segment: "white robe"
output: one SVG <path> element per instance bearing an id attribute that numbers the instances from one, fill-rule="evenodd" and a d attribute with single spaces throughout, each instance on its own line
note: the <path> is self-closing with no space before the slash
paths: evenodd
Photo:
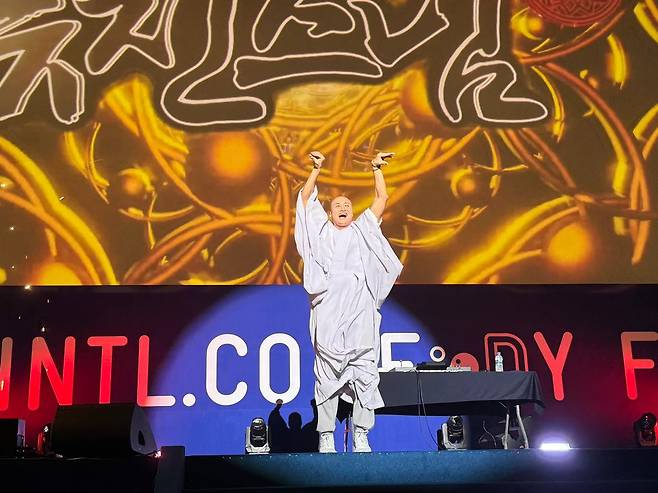
<path id="1" fill-rule="evenodd" d="M 315 188 L 305 207 L 299 193 L 296 210 L 295 239 L 298 251 L 304 262 L 303 281 L 311 301 L 310 333 L 316 356 L 314 364 L 316 404 L 321 404 L 342 389 L 354 392 L 364 408 L 376 409 L 385 405 L 378 390 L 379 376 L 377 367 L 380 350 L 379 330 L 381 319 L 379 310 L 401 272 L 402 265 L 383 234 L 373 212 L 368 208 L 347 228 L 340 230 L 332 224 L 318 199 L 317 187 Z M 351 400 L 349 394 L 341 397 Z"/>

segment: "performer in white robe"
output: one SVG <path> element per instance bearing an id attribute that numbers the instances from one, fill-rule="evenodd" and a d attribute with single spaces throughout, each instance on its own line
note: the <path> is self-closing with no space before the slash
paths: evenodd
<path id="1" fill-rule="evenodd" d="M 318 199 L 315 184 L 325 157 L 315 150 L 310 156 L 315 166 L 297 199 L 295 234 L 296 246 L 304 262 L 303 282 L 311 302 L 310 333 L 316 356 L 314 364 L 315 382 L 315 397 L 318 409 L 319 452 L 335 452 L 333 437 L 339 396 L 353 403 L 353 451 L 370 452 L 366 433 L 374 424 L 374 410 L 384 405 L 378 389 L 379 377 L 377 368 L 380 348 L 379 330 L 381 319 L 379 309 L 402 271 L 402 265 L 382 233 L 380 225 L 387 199 L 386 187 L 381 167 L 392 153 L 381 153 L 372 161 L 375 184 L 375 197 L 372 205 L 353 221 L 351 200 L 341 195 L 332 200 L 329 216 Z"/>

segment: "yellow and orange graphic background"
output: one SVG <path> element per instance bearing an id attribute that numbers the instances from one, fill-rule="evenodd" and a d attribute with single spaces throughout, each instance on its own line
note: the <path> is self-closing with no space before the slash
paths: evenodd
<path id="1" fill-rule="evenodd" d="M 525 128 L 446 126 L 434 115 L 426 96 L 427 74 L 421 61 L 380 85 L 320 82 L 293 87 L 277 94 L 275 115 L 264 127 L 220 132 L 189 132 L 167 126 L 155 113 L 149 80 L 137 73 L 108 88 L 89 123 L 69 131 L 45 123 L 23 122 L 5 126 L 0 133 L 0 283 L 16 285 L 69 284 L 299 284 L 302 266 L 293 241 L 295 197 L 310 170 L 309 151 L 320 150 L 328 158 L 318 183 L 323 201 L 340 192 L 352 198 L 357 213 L 369 206 L 373 184 L 368 162 L 380 149 L 397 153 L 385 171 L 390 198 L 382 229 L 405 265 L 400 283 L 613 283 L 658 282 L 658 244 L 655 227 L 658 180 L 658 103 L 656 96 L 658 41 L 658 4 L 652 0 L 625 3 L 609 20 L 585 28 L 570 28 L 551 24 L 533 13 L 523 2 L 514 2 L 510 26 L 515 54 L 531 87 L 552 104 L 550 122 Z"/>

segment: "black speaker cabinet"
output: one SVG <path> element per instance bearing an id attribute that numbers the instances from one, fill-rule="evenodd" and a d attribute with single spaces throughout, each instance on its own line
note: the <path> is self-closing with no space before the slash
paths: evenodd
<path id="1" fill-rule="evenodd" d="M 25 428 L 25 421 L 21 419 L 0 419 L 0 457 L 16 457 L 17 453 L 17 449 L 24 446 Z"/>
<path id="2" fill-rule="evenodd" d="M 87 405 L 60 406 L 57 410 L 52 430 L 52 451 L 65 457 L 123 457 L 133 455 L 145 455 L 155 452 L 157 447 L 148 421 L 142 408 L 134 404 L 91 404 Z"/>

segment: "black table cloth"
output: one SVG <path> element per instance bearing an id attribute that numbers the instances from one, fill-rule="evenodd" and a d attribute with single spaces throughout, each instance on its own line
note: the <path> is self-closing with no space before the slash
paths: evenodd
<path id="1" fill-rule="evenodd" d="M 511 407 L 528 403 L 532 403 L 544 407 L 540 383 L 535 371 L 475 372 L 466 371 L 460 372 L 438 372 L 409 371 L 405 372 L 381 372 L 379 388 L 386 407 L 377 410 L 377 414 L 408 415 L 424 414 L 429 415 L 506 415 Z"/>

